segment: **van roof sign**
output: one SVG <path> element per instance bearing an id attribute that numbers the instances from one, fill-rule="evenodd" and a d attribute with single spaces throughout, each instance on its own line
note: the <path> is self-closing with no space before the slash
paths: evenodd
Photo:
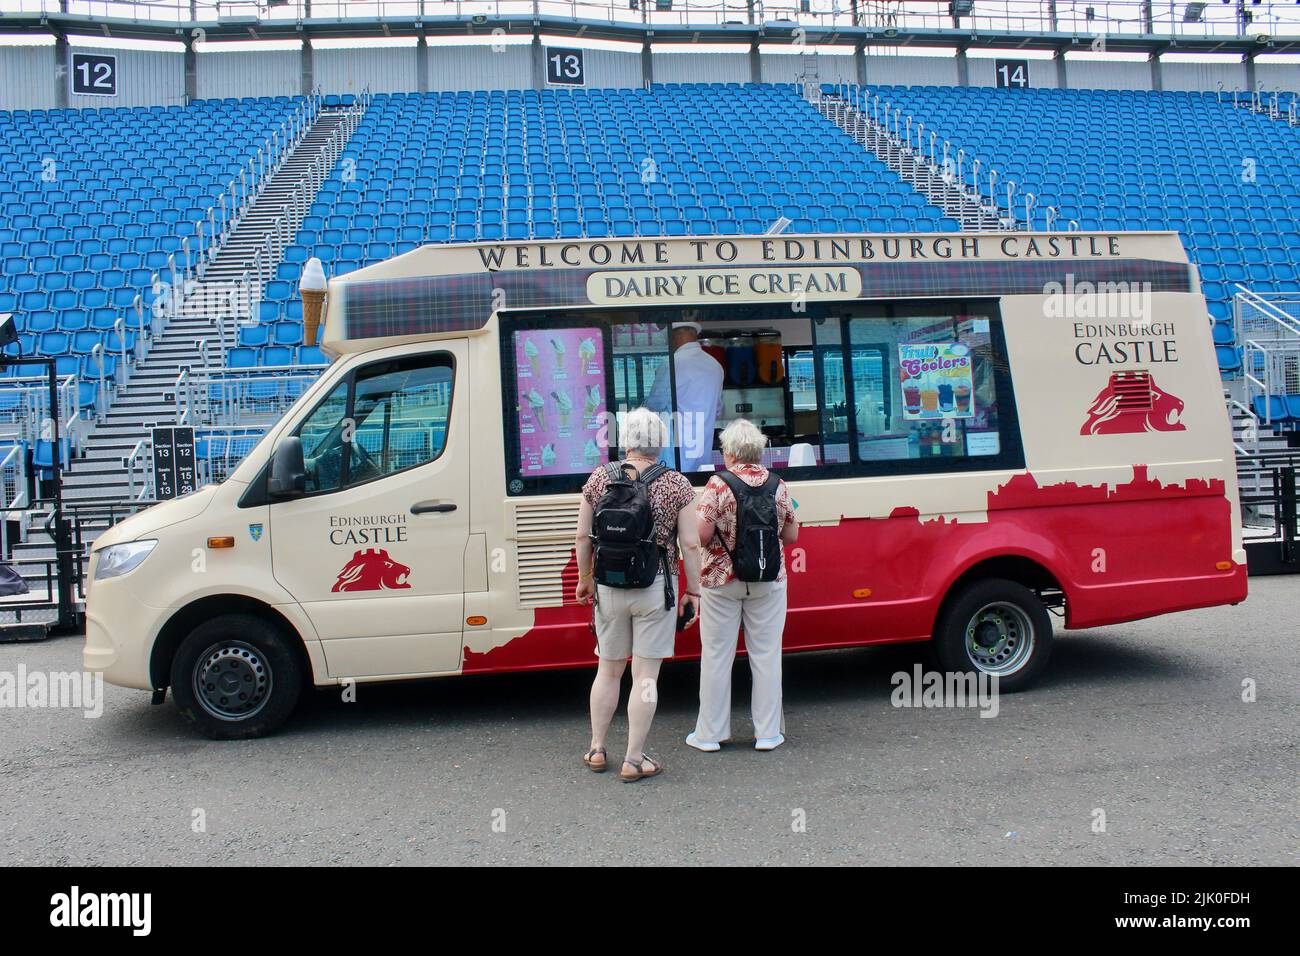
<path id="1" fill-rule="evenodd" d="M 332 281 L 324 341 L 336 351 L 347 351 L 349 341 L 421 337 L 478 330 L 485 327 L 491 315 L 500 311 L 584 307 L 669 308 L 691 305 L 788 301 L 1038 295 L 1058 283 L 1065 289 L 1084 283 L 1145 283 L 1152 292 L 1192 292 L 1198 285 L 1176 233 L 1011 233 L 707 237 L 491 243 L 426 246 Z"/>

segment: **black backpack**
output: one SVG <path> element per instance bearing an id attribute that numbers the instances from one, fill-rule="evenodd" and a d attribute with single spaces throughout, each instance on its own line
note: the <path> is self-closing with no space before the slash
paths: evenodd
<path id="1" fill-rule="evenodd" d="M 654 532 L 654 516 L 648 492 L 651 484 L 670 470 L 661 463 L 654 464 L 638 476 L 633 468 L 622 461 L 605 465 L 609 483 L 594 509 L 591 539 L 594 547 L 594 578 L 600 584 L 619 589 L 635 589 L 651 587 L 661 568 L 665 575 L 666 608 L 672 609 L 674 603 L 666 550 L 656 542 Z"/>
<path id="2" fill-rule="evenodd" d="M 779 576 L 783 554 L 779 531 L 779 518 L 776 500 L 780 479 L 770 471 L 765 482 L 758 486 L 752 486 L 731 472 L 724 471 L 717 473 L 731 490 L 736 502 L 736 543 L 734 551 L 727 549 L 724 537 L 719 533 L 718 538 L 731 559 L 736 579 L 746 582 L 773 581 Z"/>

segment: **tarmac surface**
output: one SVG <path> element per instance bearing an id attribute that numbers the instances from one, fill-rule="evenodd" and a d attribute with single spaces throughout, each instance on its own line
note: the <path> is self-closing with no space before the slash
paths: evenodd
<path id="1" fill-rule="evenodd" d="M 631 785 L 586 770 L 588 672 L 504 675 L 357 688 L 357 703 L 343 703 L 337 689 L 316 692 L 277 735 L 260 740 L 220 744 L 195 735 L 170 703 L 152 708 L 146 693 L 105 685 L 102 717 L 71 709 L 0 708 L 0 852 L 7 865 L 94 864 L 220 865 L 225 864 L 1286 864 L 1296 864 L 1300 654 L 1297 649 L 1300 578 L 1253 578 L 1248 602 L 1089 631 L 1060 632 L 1047 673 L 1032 691 L 999 697 L 997 717 L 981 717 L 979 708 L 900 708 L 891 705 L 891 675 L 927 661 L 922 645 L 794 655 L 786 658 L 787 745 L 771 753 L 754 752 L 749 734 L 747 665 L 738 661 L 735 686 L 737 744 L 707 756 L 681 742 L 694 723 L 698 668 L 692 663 L 666 666 L 649 751 L 668 765 L 664 776 Z M 80 638 L 57 638 L 41 644 L 0 645 L 0 674 L 80 670 Z M 610 741 L 611 757 L 621 756 L 626 724 L 619 716 Z M 1243 682 L 1253 681 L 1256 700 L 1243 701 Z"/>

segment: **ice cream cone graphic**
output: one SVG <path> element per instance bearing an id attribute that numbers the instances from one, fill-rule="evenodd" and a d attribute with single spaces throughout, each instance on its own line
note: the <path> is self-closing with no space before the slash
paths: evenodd
<path id="1" fill-rule="evenodd" d="M 536 421 L 539 429 L 545 430 L 546 426 L 545 417 L 545 400 L 543 396 L 535 390 L 530 390 L 528 397 L 528 401 Z"/>
<path id="2" fill-rule="evenodd" d="M 553 391 L 551 394 L 555 402 L 559 416 L 559 423 L 562 428 L 568 428 L 573 405 L 572 398 L 566 393 Z"/>
<path id="3" fill-rule="evenodd" d="M 602 401 L 602 397 L 600 391 L 597 386 L 591 386 L 586 393 L 584 404 L 584 413 L 586 417 L 592 416 L 600 406 Z"/>
<path id="4" fill-rule="evenodd" d="M 534 342 L 530 339 L 525 341 L 523 349 L 524 353 L 530 364 L 533 376 L 539 375 L 539 351 Z"/>
<path id="5" fill-rule="evenodd" d="M 308 345 L 316 344 L 325 299 L 328 290 L 322 263 L 318 258 L 313 257 L 304 264 L 300 285 L 300 292 L 303 302 L 303 344 Z"/>
<path id="6" fill-rule="evenodd" d="M 566 348 L 565 343 L 552 337 L 551 342 L 554 352 L 556 370 L 563 370 L 565 366 L 566 352 Z"/>
<path id="7" fill-rule="evenodd" d="M 594 342 L 591 338 L 584 338 L 580 345 L 578 353 L 583 370 L 591 362 L 594 357 L 596 349 Z"/>

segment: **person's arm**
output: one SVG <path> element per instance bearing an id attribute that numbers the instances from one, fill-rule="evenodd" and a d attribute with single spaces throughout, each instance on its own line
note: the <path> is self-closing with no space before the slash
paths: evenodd
<path id="1" fill-rule="evenodd" d="M 696 521 L 697 526 L 698 540 L 702 543 L 711 541 L 715 533 L 716 529 L 715 523 L 713 519 L 699 516 Z"/>
<path id="2" fill-rule="evenodd" d="M 657 369 L 651 388 L 644 402 L 644 406 L 652 411 L 663 412 L 672 411 L 672 406 L 669 393 L 671 379 L 671 372 L 669 366 L 672 360 L 670 355 L 667 360 Z"/>
<path id="3" fill-rule="evenodd" d="M 792 515 L 786 521 L 781 533 L 781 540 L 784 545 L 792 545 L 798 540 L 800 526 L 797 518 Z"/>
<path id="4" fill-rule="evenodd" d="M 693 499 L 680 509 L 677 518 L 677 533 L 686 579 L 686 587 L 679 602 L 679 614 L 683 612 L 688 604 L 692 609 L 691 625 L 698 621 L 700 612 L 699 601 L 701 582 L 701 570 L 700 541 L 697 533 L 695 503 Z"/>
<path id="5" fill-rule="evenodd" d="M 703 546 L 712 541 L 716 528 L 717 506 L 717 490 L 715 482 L 721 480 L 711 478 L 706 484 L 697 506 L 695 519 L 699 543 Z"/>
<path id="6" fill-rule="evenodd" d="M 575 592 L 575 599 L 580 603 L 591 604 L 595 595 L 595 583 L 592 575 L 594 553 L 590 536 L 592 528 L 593 514 L 592 504 L 584 497 L 581 503 L 575 540 L 576 561 L 579 579 Z"/>
<path id="7" fill-rule="evenodd" d="M 792 545 L 797 541 L 800 527 L 798 519 L 794 511 L 787 487 L 783 481 L 778 494 L 779 503 L 785 516 L 781 534 L 781 540 L 784 545 Z"/>

